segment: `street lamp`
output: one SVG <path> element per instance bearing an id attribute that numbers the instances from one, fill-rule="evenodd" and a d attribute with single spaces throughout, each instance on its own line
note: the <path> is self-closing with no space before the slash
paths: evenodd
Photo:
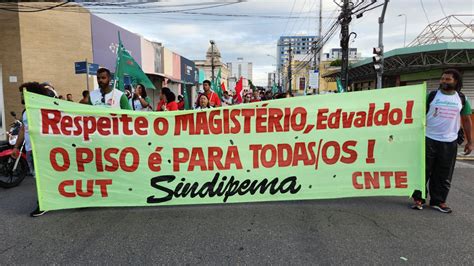
<path id="1" fill-rule="evenodd" d="M 407 18 L 406 14 L 399 14 L 398 17 L 404 16 L 405 21 L 404 36 L 404 47 L 406 47 L 406 36 L 407 22 Z"/>
<path id="2" fill-rule="evenodd" d="M 278 70 L 278 65 L 279 63 L 277 57 L 274 56 L 269 54 L 265 54 L 269 57 L 271 57 L 275 59 L 276 61 L 277 59 L 277 70 Z M 278 82 L 277 86 L 279 87 L 280 85 L 280 72 L 278 71 L 275 71 L 278 72 Z M 274 77 L 274 83 L 275 81 L 275 75 Z"/>
<path id="3" fill-rule="evenodd" d="M 215 80 L 214 71 L 214 46 L 215 42 L 212 40 L 210 40 L 211 48 L 211 76 L 212 84 L 214 84 L 214 78 Z"/>

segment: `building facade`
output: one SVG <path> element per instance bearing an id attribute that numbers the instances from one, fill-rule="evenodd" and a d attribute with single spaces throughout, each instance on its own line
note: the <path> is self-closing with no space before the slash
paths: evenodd
<path id="1" fill-rule="evenodd" d="M 167 49 L 162 44 L 149 41 L 137 34 L 126 30 L 106 20 L 91 14 L 88 10 L 69 2 L 68 8 L 71 12 L 62 12 L 54 10 L 46 10 L 42 12 L 11 12 L 0 10 L 0 55 L 0 139 L 5 139 L 5 127 L 14 121 L 9 114 L 12 110 L 19 115 L 24 108 L 20 101 L 19 87 L 22 83 L 34 81 L 40 82 L 50 82 L 60 95 L 72 94 L 75 102 L 79 101 L 82 97 L 82 91 L 86 90 L 88 82 L 90 89 L 98 88 L 94 75 L 88 77 L 84 74 L 75 74 L 75 62 L 86 60 L 90 63 L 94 63 L 108 68 L 114 73 L 118 41 L 117 32 L 120 32 L 122 43 L 149 77 L 158 90 L 147 90 L 148 94 L 155 104 L 159 99 L 159 89 L 164 86 L 168 86 L 177 94 L 183 94 L 183 88 L 193 92 L 198 80 L 198 72 L 193 62 L 174 52 Z M 28 4 L 40 8 L 50 7 L 51 3 L 37 2 Z"/>
<path id="2" fill-rule="evenodd" d="M 218 73 L 220 68 L 221 72 L 221 83 L 223 82 L 227 88 L 229 88 L 228 79 L 230 72 L 226 64 L 222 62 L 221 54 L 216 44 L 210 44 L 208 49 L 206 53 L 206 59 L 202 60 L 194 60 L 195 65 L 198 70 L 203 73 L 204 79 L 212 81 L 212 77 L 217 78 Z"/>
<path id="3" fill-rule="evenodd" d="M 341 60 L 342 58 L 342 48 L 332 48 L 329 53 L 323 53 L 322 60 L 322 61 L 335 60 Z M 352 60 L 356 60 L 361 59 L 361 54 L 359 53 L 358 52 L 357 48 L 349 48 L 349 59 Z"/>
<path id="4" fill-rule="evenodd" d="M 75 74 L 74 62 L 87 60 L 92 61 L 93 56 L 92 47 L 91 26 L 90 15 L 87 10 L 80 7 L 73 8 L 80 12 L 55 12 L 51 11 L 37 12 L 9 12 L 0 10 L 0 48 L 0 109 L 0 139 L 5 139 L 5 131 L 13 119 L 9 114 L 12 110 L 19 115 L 24 108 L 20 101 L 19 87 L 22 83 L 34 81 L 40 82 L 49 82 L 56 88 L 61 95 L 72 94 L 75 101 L 80 100 L 82 90 L 87 89 L 86 80 L 91 84 L 95 83 L 93 77 L 87 77 L 83 74 L 79 75 Z M 41 7 L 44 3 L 29 3 L 29 5 Z"/>
<path id="5" fill-rule="evenodd" d="M 253 80 L 253 66 L 252 62 L 247 62 L 242 59 L 244 58 L 237 58 L 237 61 L 229 62 L 228 61 L 227 66 L 229 70 L 230 77 L 232 77 L 238 79 L 241 77 L 251 80 Z"/>
<path id="6" fill-rule="evenodd" d="M 307 60 L 311 60 L 313 53 L 312 51 L 313 43 L 317 41 L 317 36 L 281 36 L 277 43 L 277 66 L 278 80 L 284 81 L 282 77 L 284 72 L 286 71 L 285 67 L 288 63 L 290 56 L 290 48 L 292 57 L 300 55 L 304 55 Z"/>
<path id="7" fill-rule="evenodd" d="M 305 95 L 308 93 L 312 93 L 312 91 L 309 91 L 309 73 L 312 68 L 312 60 L 308 60 L 304 55 L 298 55 L 293 58 L 291 62 L 291 80 L 286 77 L 284 79 L 284 83 L 289 91 L 296 95 Z M 288 68 L 288 65 L 285 66 Z"/>

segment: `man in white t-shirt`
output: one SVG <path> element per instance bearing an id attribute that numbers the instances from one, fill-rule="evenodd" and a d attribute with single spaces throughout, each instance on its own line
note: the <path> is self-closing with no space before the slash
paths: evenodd
<path id="1" fill-rule="evenodd" d="M 439 89 L 428 97 L 428 102 L 426 118 L 426 183 L 429 187 L 430 203 L 431 207 L 443 213 L 450 213 L 453 211 L 446 205 L 446 200 L 450 189 L 452 177 L 456 160 L 458 132 L 462 123 L 466 136 L 467 143 L 465 145 L 464 150 L 465 154 L 469 154 L 473 150 L 473 146 L 471 136 L 471 123 L 470 116 L 472 112 L 469 102 L 464 95 L 460 92 L 462 87 L 462 78 L 459 72 L 453 69 L 449 69 L 444 71 L 440 81 L 440 85 Z M 422 197 L 422 192 L 418 190 L 413 193 L 413 198 L 416 203 L 411 207 L 417 210 L 422 210 L 425 201 Z"/>
<path id="2" fill-rule="evenodd" d="M 229 106 L 233 105 L 233 100 L 231 96 L 230 96 L 228 91 L 224 91 L 223 94 L 223 96 L 221 100 L 222 106 Z"/>
<path id="3" fill-rule="evenodd" d="M 97 71 L 97 78 L 98 84 L 100 89 L 91 91 L 89 97 L 89 103 L 90 105 L 107 107 L 114 108 L 131 110 L 131 108 L 126 95 L 121 91 L 110 87 L 111 78 L 111 74 L 109 70 L 105 68 L 99 68 Z"/>

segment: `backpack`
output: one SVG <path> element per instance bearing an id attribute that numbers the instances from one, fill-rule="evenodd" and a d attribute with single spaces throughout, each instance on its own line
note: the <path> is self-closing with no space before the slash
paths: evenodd
<path id="1" fill-rule="evenodd" d="M 434 99 L 436 95 L 438 90 L 434 90 L 436 91 L 431 91 L 428 96 L 426 109 L 426 113 L 428 113 L 430 105 L 430 104 Z M 464 142 L 465 139 L 464 132 L 463 128 L 461 127 L 458 132 L 457 144 L 460 145 Z M 463 109 L 466 103 L 466 97 L 462 92 L 458 91 L 457 92 L 457 93 L 461 100 L 462 104 L 462 108 L 461 111 Z"/>

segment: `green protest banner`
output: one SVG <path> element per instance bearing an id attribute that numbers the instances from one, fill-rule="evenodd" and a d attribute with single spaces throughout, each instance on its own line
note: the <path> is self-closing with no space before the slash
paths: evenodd
<path id="1" fill-rule="evenodd" d="M 424 191 L 424 138 L 426 89 L 421 85 L 369 91 L 290 98 L 198 111 L 161 112 L 157 113 L 107 109 L 82 105 L 25 92 L 29 128 L 34 154 L 40 209 L 47 210 L 86 207 L 113 206 L 149 206 L 298 200 L 375 196 L 409 196 L 415 188 Z"/>

